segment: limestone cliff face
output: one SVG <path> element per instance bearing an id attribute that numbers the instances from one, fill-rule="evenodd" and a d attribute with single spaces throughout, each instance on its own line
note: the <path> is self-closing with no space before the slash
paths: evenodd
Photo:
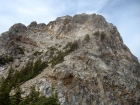
<path id="1" fill-rule="evenodd" d="M 26 93 L 23 95 L 29 94 L 30 87 L 35 84 L 36 89 L 47 96 L 51 95 L 51 87 L 54 86 L 55 90 L 58 94 L 58 98 L 61 104 L 62 105 L 136 105 L 140 104 L 140 65 L 136 57 L 134 56 L 123 42 L 121 37 L 116 27 L 106 21 L 105 18 L 100 15 L 92 14 L 79 14 L 72 17 L 68 16 L 58 17 L 56 20 L 51 22 L 47 25 L 43 23 L 39 24 L 33 22 L 27 27 L 24 25 L 19 23 L 12 26 L 7 32 L 3 33 L 0 37 L 0 57 L 1 61 L 0 68 L 0 77 L 6 77 L 8 70 L 11 64 L 17 71 L 24 67 L 26 63 L 30 60 L 35 60 L 40 57 L 44 61 L 49 61 L 49 67 L 43 70 L 39 75 L 32 79 L 20 85 L 22 89 Z M 64 60 L 57 64 L 52 66 L 51 60 L 56 56 L 59 58 L 59 51 L 64 52 L 71 51 L 65 55 Z M 13 56 L 13 61 L 7 62 L 4 65 L 3 63 L 7 56 Z M 76 43 L 76 48 L 70 51 L 71 48 L 70 43 Z M 21 48 L 23 49 L 24 53 L 21 53 Z M 40 52 L 40 54 L 35 54 L 35 52 Z"/>

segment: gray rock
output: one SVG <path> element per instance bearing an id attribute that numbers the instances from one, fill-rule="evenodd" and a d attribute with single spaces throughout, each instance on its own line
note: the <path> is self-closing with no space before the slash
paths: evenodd
<path id="1" fill-rule="evenodd" d="M 14 24 L 9 30 L 10 35 L 16 35 L 17 33 L 21 33 L 26 31 L 27 29 L 28 28 L 24 25 L 20 23 L 16 23 L 18 24 Z"/>
<path id="2" fill-rule="evenodd" d="M 37 23 L 38 22 L 34 21 L 30 23 L 31 24 L 26 27 L 29 29 L 35 29 L 37 25 Z"/>
<path id="3" fill-rule="evenodd" d="M 40 58 L 44 61 L 49 62 L 49 66 L 42 71 L 39 75 L 32 79 L 26 82 L 21 85 L 22 90 L 25 91 L 25 96 L 29 94 L 31 86 L 35 85 L 37 90 L 38 90 L 43 94 L 47 96 L 51 96 L 51 88 L 54 87 L 56 92 L 58 92 L 58 98 L 61 105 L 138 105 L 140 97 L 139 95 L 140 87 L 140 65 L 137 59 L 124 44 L 122 39 L 116 27 L 112 24 L 107 22 L 103 16 L 96 14 L 77 14 L 72 17 L 68 16 L 59 17 L 54 21 L 51 22 L 47 25 L 43 23 L 37 24 L 36 22 L 32 22 L 27 28 L 22 24 L 16 24 L 12 26 L 8 32 L 2 34 L 0 38 L 0 54 L 5 56 L 9 54 L 13 56 L 14 61 L 5 65 L 1 66 L 1 72 L 0 79 L 2 76 L 6 77 L 8 69 L 11 65 L 18 70 L 25 66 L 29 59 L 34 61 L 38 58 Z M 51 67 L 51 59 L 56 55 L 58 59 L 62 58 L 61 62 L 60 62 L 53 67 Z M 23 55 L 18 54 L 18 53 L 14 55 L 12 54 L 16 51 L 15 48 L 20 47 L 24 49 L 25 54 Z M 70 46 L 75 47 L 70 44 L 75 42 L 73 41 L 77 41 L 77 47 L 69 53 L 63 53 L 68 50 Z M 89 41 L 84 41 L 87 34 L 89 35 Z M 14 40 L 18 38 L 16 37 L 8 37 L 11 35 L 16 36 L 22 41 Z M 98 35 L 94 32 L 100 31 Z M 18 68 L 14 67 L 18 65 L 20 66 Z M 59 54 L 58 51 L 64 52 Z M 24 33 L 27 36 L 23 36 Z M 67 43 L 69 46 L 66 47 Z"/>
<path id="4" fill-rule="evenodd" d="M 38 23 L 36 27 L 39 29 L 41 29 L 47 26 L 46 25 L 45 23 L 39 23 L 39 25 Z"/>

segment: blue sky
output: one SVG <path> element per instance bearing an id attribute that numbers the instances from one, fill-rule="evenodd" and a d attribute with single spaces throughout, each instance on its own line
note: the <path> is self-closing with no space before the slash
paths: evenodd
<path id="1" fill-rule="evenodd" d="M 50 21 L 54 20 L 58 17 L 66 15 L 70 15 L 73 16 L 74 14 L 87 13 L 95 13 L 103 15 L 109 23 L 113 23 L 118 29 L 123 39 L 124 43 L 128 46 L 131 51 L 139 60 L 140 62 L 140 0 L 0 0 L 0 33 L 7 31 L 13 24 L 18 23 L 22 23 L 26 25 L 29 25 L 32 21 L 36 21 L 39 23 L 46 23 L 46 24 Z"/>

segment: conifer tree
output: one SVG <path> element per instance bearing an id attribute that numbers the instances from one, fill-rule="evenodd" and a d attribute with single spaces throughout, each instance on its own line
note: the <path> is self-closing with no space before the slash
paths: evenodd
<path id="1" fill-rule="evenodd" d="M 21 95 L 22 93 L 20 88 L 19 85 L 18 85 L 15 90 L 15 94 L 14 95 L 10 97 L 10 105 L 18 105 L 21 101 L 22 100 Z"/>

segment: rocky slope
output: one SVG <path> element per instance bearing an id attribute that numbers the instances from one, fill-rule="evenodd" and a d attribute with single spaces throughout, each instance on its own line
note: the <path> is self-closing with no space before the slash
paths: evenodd
<path id="1" fill-rule="evenodd" d="M 22 96 L 28 95 L 30 91 L 30 87 L 34 85 L 38 91 L 47 96 L 51 95 L 51 89 L 53 86 L 58 94 L 58 98 L 61 104 L 62 105 L 136 105 L 140 104 L 140 65 L 136 57 L 134 56 L 123 42 L 121 37 L 117 29 L 113 24 L 106 22 L 105 18 L 100 15 L 92 14 L 80 14 L 72 16 L 67 16 L 59 17 L 55 20 L 46 25 L 45 23 L 38 24 L 34 21 L 27 27 L 21 23 L 15 24 L 6 32 L 1 34 L 0 39 L 0 78 L 6 77 L 10 66 L 19 71 L 24 68 L 27 62 L 31 60 L 35 61 L 37 58 L 41 58 L 43 61 L 47 61 L 50 65 L 45 69 L 36 77 L 26 82 L 21 84 L 22 90 L 26 92 Z"/>

